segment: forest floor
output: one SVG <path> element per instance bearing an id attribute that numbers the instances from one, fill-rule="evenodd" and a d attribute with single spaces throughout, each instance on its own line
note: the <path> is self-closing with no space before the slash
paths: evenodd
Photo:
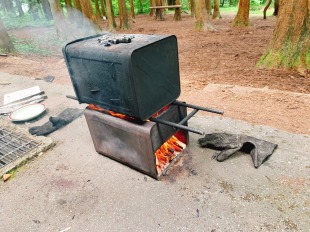
<path id="1" fill-rule="evenodd" d="M 247 121 L 251 123 L 266 125 L 296 133 L 310 134 L 310 122 L 309 118 L 310 112 L 310 72 L 287 71 L 279 69 L 263 69 L 256 66 L 257 62 L 266 50 L 277 18 L 270 17 L 263 21 L 262 16 L 254 16 L 250 18 L 252 25 L 247 28 L 231 28 L 230 23 L 234 16 L 230 14 L 223 14 L 223 18 L 212 22 L 217 31 L 213 32 L 198 32 L 194 30 L 195 19 L 184 13 L 181 21 L 177 22 L 173 21 L 173 15 L 167 14 L 164 21 L 158 21 L 147 15 L 138 15 L 130 30 L 120 33 L 163 34 L 175 34 L 178 40 L 181 84 L 181 95 L 180 99 L 193 104 L 220 109 L 226 111 L 224 116 Z M 54 48 L 58 50 L 58 55 L 51 56 L 25 55 L 16 54 L 5 57 L 0 57 L 0 71 L 34 78 L 43 77 L 49 75 L 55 76 L 55 83 L 71 85 L 67 69 L 59 48 Z M 40 28 L 29 28 L 10 30 L 10 34 L 18 38 L 31 39 L 34 35 L 39 36 L 54 29 L 52 27 Z M 45 47 L 49 47 L 48 41 Z"/>

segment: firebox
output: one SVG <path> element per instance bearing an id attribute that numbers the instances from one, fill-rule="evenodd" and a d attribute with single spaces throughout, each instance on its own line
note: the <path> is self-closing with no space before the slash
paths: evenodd
<path id="1" fill-rule="evenodd" d="M 150 121 L 144 122 L 137 122 L 119 118 L 105 113 L 99 112 L 88 107 L 85 111 L 85 116 L 94 145 L 97 152 L 131 167 L 158 180 L 169 168 L 172 163 L 177 160 L 179 156 L 188 143 L 188 132 L 184 130 L 180 130 L 166 125 Z M 155 118 L 172 121 L 177 123 L 187 116 L 186 107 L 182 106 L 173 105 Z M 174 140 L 171 145 L 167 141 L 172 138 Z M 167 147 L 160 149 L 163 145 Z"/>
<path id="2" fill-rule="evenodd" d="M 104 34 L 76 40 L 66 45 L 63 49 L 64 56 L 76 96 L 66 96 L 82 103 L 90 104 L 85 111 L 85 116 L 94 145 L 97 152 L 131 167 L 156 179 L 160 179 L 174 162 L 179 158 L 189 141 L 188 132 L 204 134 L 204 132 L 188 127 L 187 121 L 200 110 L 220 114 L 224 114 L 221 111 L 189 104 L 176 100 L 180 94 L 180 83 L 177 40 L 175 36 L 153 35 L 126 35 Z M 187 116 L 187 108 L 194 109 Z"/>

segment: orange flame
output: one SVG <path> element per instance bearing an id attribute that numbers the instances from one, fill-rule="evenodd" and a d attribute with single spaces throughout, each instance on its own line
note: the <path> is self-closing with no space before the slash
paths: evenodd
<path id="1" fill-rule="evenodd" d="M 105 113 L 118 118 L 124 119 L 130 121 L 139 121 L 139 119 L 129 116 L 122 114 L 109 110 L 100 107 L 100 106 L 93 104 L 89 104 L 88 108 L 94 110 Z M 163 112 L 167 110 L 170 106 L 171 105 L 167 105 L 159 111 L 153 115 L 152 116 L 152 117 L 156 117 L 162 113 Z M 150 120 L 145 120 L 148 121 Z"/>
<path id="2" fill-rule="evenodd" d="M 152 116 L 152 117 L 156 117 L 162 113 L 163 112 L 167 110 L 168 108 L 169 110 L 170 105 L 168 105 L 164 107 L 159 111 L 153 115 Z"/>
<path id="3" fill-rule="evenodd" d="M 155 153 L 156 159 L 156 165 L 158 173 L 162 173 L 168 166 L 171 161 L 185 149 L 186 145 L 180 141 L 174 136 L 172 136 L 169 140 L 162 145 Z"/>
<path id="4" fill-rule="evenodd" d="M 137 119 L 133 117 L 122 114 L 109 110 L 105 109 L 93 104 L 89 104 L 88 108 L 94 110 L 108 114 L 114 117 L 115 117 L 123 119 L 130 121 L 136 121 Z"/>

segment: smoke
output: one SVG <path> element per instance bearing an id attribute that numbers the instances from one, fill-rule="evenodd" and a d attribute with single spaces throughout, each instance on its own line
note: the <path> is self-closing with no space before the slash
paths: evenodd
<path id="1" fill-rule="evenodd" d="M 39 10 L 35 18 L 28 11 L 24 16 L 20 17 L 15 16 L 13 17 L 7 14 L 0 14 L 6 16 L 3 18 L 10 36 L 16 48 L 17 52 L 24 54 L 60 55 L 63 54 L 61 50 L 64 45 L 73 40 L 99 34 L 105 33 L 99 26 L 86 17 L 79 10 L 73 9 L 70 11 L 64 11 L 64 13 L 53 13 L 53 21 L 46 20 L 43 10 Z"/>
<path id="2" fill-rule="evenodd" d="M 69 41 L 80 38 L 95 35 L 103 32 L 99 26 L 83 15 L 80 11 L 75 9 L 71 9 L 64 18 L 62 14 L 53 14 L 54 20 L 54 26 L 59 37 L 60 38 L 68 42 Z"/>

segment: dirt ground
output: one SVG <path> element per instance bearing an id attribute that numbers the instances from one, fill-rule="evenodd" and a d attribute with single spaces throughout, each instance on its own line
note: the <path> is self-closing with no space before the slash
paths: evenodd
<path id="1" fill-rule="evenodd" d="M 271 37 L 276 18 L 270 16 L 266 21 L 260 16 L 251 17 L 252 26 L 241 29 L 235 29 L 228 27 L 234 16 L 223 14 L 223 18 L 212 22 L 217 31 L 213 32 L 198 32 L 194 30 L 195 20 L 185 13 L 181 22 L 173 22 L 173 15 L 165 15 L 165 21 L 158 21 L 147 15 L 138 15 L 130 30 L 124 33 L 161 34 L 175 34 L 178 38 L 181 81 L 181 99 L 193 104 L 224 109 L 226 117 L 244 120 L 256 124 L 267 125 L 292 132 L 310 134 L 309 106 L 310 102 L 310 73 L 275 69 L 268 70 L 256 67 L 256 63 L 265 51 Z M 35 78 L 41 78 L 48 75 L 55 76 L 55 83 L 71 85 L 70 79 L 59 48 L 59 56 L 38 56 L 12 55 L 5 57 L 0 57 L 0 71 Z M 42 28 L 26 28 L 26 29 L 10 31 L 13 35 L 20 37 L 28 37 L 41 32 Z M 52 27 L 43 29 L 44 30 L 53 30 Z"/>

